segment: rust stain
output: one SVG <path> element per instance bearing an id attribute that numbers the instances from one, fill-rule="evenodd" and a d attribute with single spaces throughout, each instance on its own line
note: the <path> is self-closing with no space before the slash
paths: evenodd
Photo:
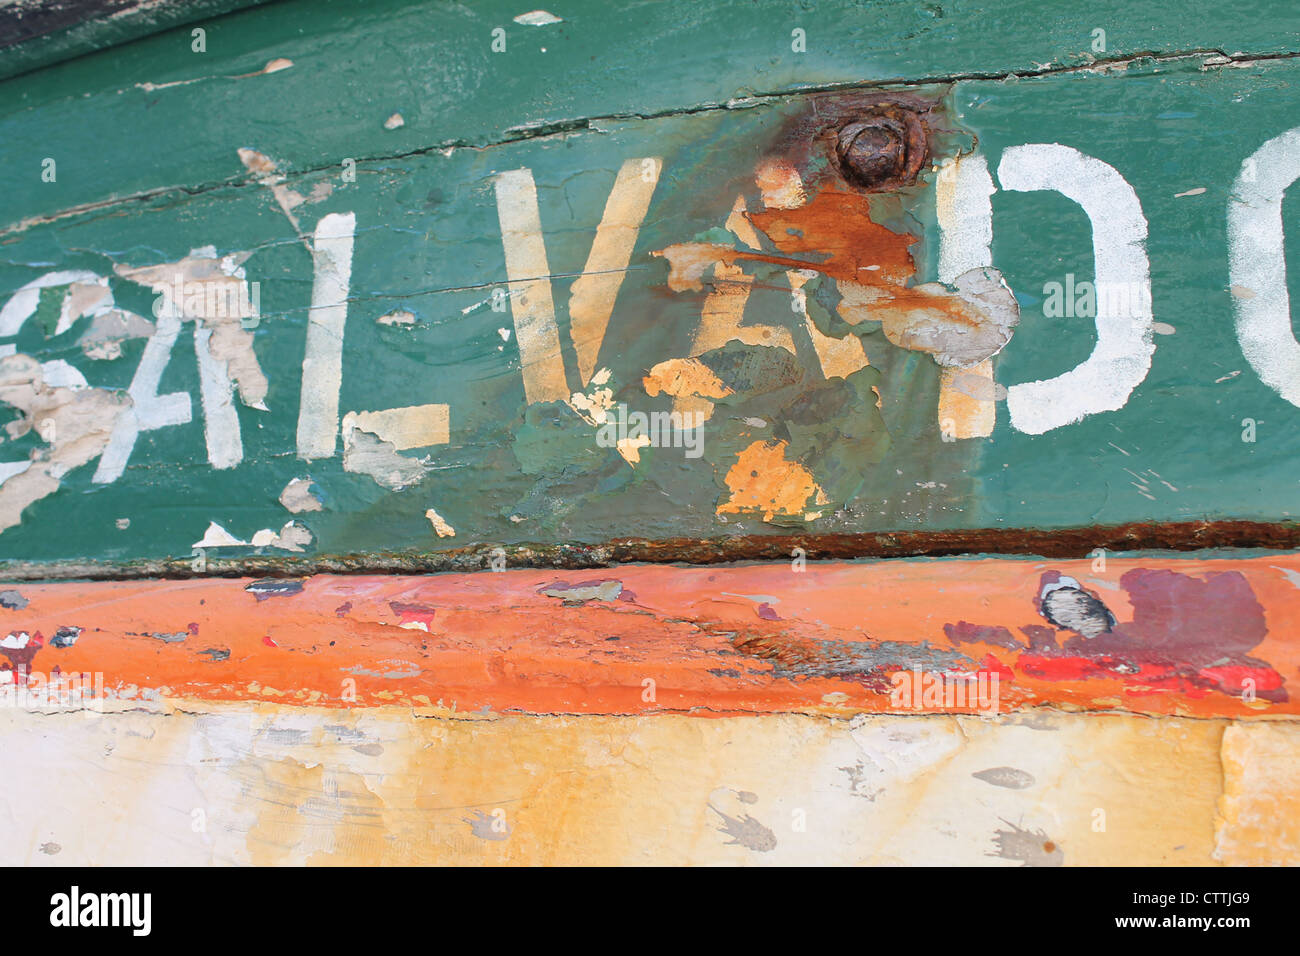
<path id="1" fill-rule="evenodd" d="M 798 268 L 815 270 L 837 279 L 881 286 L 903 286 L 916 270 L 909 248 L 918 238 L 880 226 L 872 220 L 870 198 L 863 194 L 826 188 L 800 207 L 770 209 L 746 213 L 749 219 L 784 256 L 809 256 L 809 258 L 792 259 L 741 253 L 738 257 Z"/>
<path id="2" fill-rule="evenodd" d="M 55 562 L 0 561 L 0 578 L 10 582 L 173 580 L 258 576 L 293 577 L 317 574 L 354 575 L 393 575 L 487 570 L 501 556 L 508 568 L 592 569 L 630 563 L 708 565 L 739 561 L 787 560 L 795 547 L 810 561 L 879 558 L 941 557 L 984 554 L 1025 555 L 1069 559 L 1101 547 L 1111 552 L 1163 551 L 1172 553 L 1216 549 L 1300 550 L 1300 523 L 1225 520 L 1181 522 L 1142 522 L 1067 528 L 998 528 L 837 533 L 735 534 L 711 537 L 615 538 L 597 542 L 549 544 L 508 544 L 487 542 L 431 552 L 414 550 L 314 555 L 253 555 L 236 558 L 208 557 L 203 571 L 195 568 L 191 557 L 120 562 L 75 561 Z"/>

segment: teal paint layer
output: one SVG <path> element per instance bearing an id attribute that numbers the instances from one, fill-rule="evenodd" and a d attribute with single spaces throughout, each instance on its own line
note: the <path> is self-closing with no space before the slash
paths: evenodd
<path id="1" fill-rule="evenodd" d="M 783 407 L 762 395 L 704 427 L 705 458 L 649 448 L 636 468 L 594 441 L 594 430 L 561 405 L 526 406 L 510 312 L 494 311 L 491 297 L 507 277 L 492 182 L 500 172 L 528 167 L 535 178 L 570 388 L 579 389 L 565 308 L 617 172 L 627 158 L 662 155 L 664 165 L 599 357 L 618 400 L 648 411 L 669 406 L 644 394 L 639 380 L 657 361 L 686 355 L 704 296 L 666 289 L 667 264 L 649 253 L 721 228 L 738 192 L 754 197 L 753 161 L 780 149 L 783 125 L 809 108 L 800 94 L 710 105 L 799 87 L 986 74 L 1085 63 L 1094 24 L 1107 30 L 1108 53 L 1210 49 L 1278 55 L 1296 36 L 1253 17 L 1167 19 L 1153 4 L 1033 18 L 1020 6 L 882 4 L 874 8 L 760 13 L 668 12 L 661 6 L 557 9 L 565 22 L 537 28 L 512 23 L 516 8 L 333 4 L 304 19 L 299 4 L 278 4 L 215 20 L 206 57 L 191 54 L 177 30 L 3 83 L 10 106 L 0 118 L 0 154 L 23 183 L 0 200 L 5 235 L 0 285 L 9 293 L 50 270 L 84 269 L 109 277 L 117 305 L 149 317 L 154 297 L 113 270 L 176 261 L 198 246 L 251 254 L 244 267 L 261 292 L 254 353 L 269 382 L 265 412 L 236 403 L 244 461 L 228 471 L 208 465 L 192 329 L 179 336 L 158 391 L 189 394 L 193 421 L 141 434 L 125 474 L 112 485 L 93 484 L 94 463 L 76 469 L 0 538 L 0 560 L 128 559 L 188 554 L 211 520 L 243 539 L 294 518 L 276 500 L 291 477 L 311 477 L 325 509 L 296 516 L 314 535 L 313 553 L 431 550 L 482 541 L 559 543 L 613 538 L 751 534 L 779 530 L 759 517 L 716 514 L 737 417 L 774 417 Z M 935 422 L 938 369 L 928 357 L 897 349 L 878 332 L 863 339 L 874 368 L 857 382 L 825 389 L 804 341 L 790 393 L 812 392 L 818 480 L 845 493 L 820 519 L 792 524 L 815 532 L 964 527 L 1061 527 L 1129 521 L 1293 517 L 1299 411 L 1260 383 L 1234 337 L 1224 222 L 1229 187 L 1246 155 L 1295 123 L 1297 66 L 1286 58 L 1225 67 L 1197 57 L 1115 70 L 910 86 L 949 105 L 952 121 L 995 168 L 1005 148 L 1029 142 L 1069 144 L 1116 167 L 1134 188 L 1147 215 L 1155 319 L 1174 334 L 1157 336 L 1152 370 L 1123 408 L 1035 437 L 1012 431 L 1003 406 L 991 439 L 942 443 Z M 342 455 L 306 464 L 294 456 L 313 259 L 271 192 L 239 163 L 240 146 L 267 154 L 299 195 L 330 194 L 294 210 L 305 235 L 328 213 L 354 212 L 357 221 L 340 411 L 432 403 L 451 405 L 451 442 L 407 453 L 430 458 L 427 476 L 400 492 L 343 468 Z M 995 364 L 1002 385 L 1056 375 L 1085 358 L 1095 337 L 1090 320 L 1044 316 L 1044 284 L 1092 273 L 1088 220 L 1059 194 L 999 192 L 994 198 L 994 260 L 1022 301 L 1022 324 Z M 23 354 L 74 364 L 94 387 L 126 389 L 142 356 L 143 339 L 124 341 L 120 359 L 89 360 L 78 345 L 86 320 L 52 337 L 33 319 L 12 344 Z M 920 279 L 935 278 L 933 175 L 894 202 L 893 221 L 919 234 Z M 751 295 L 746 323 L 790 324 L 790 290 L 775 279 Z M 0 461 L 19 461 L 42 442 L 34 433 L 0 443 Z M 275 56 L 294 60 L 291 69 L 244 79 Z M 457 532 L 438 538 L 424 513 L 433 507 Z M 789 30 L 806 27 L 809 53 L 790 53 Z M 874 384 L 884 400 L 879 424 L 864 397 Z M 40 182 L 43 157 L 57 157 L 58 181 Z M 376 321 L 399 309 L 415 317 L 409 328 Z M 506 29 L 507 53 L 491 53 L 491 29 Z M 559 124 L 568 131 L 534 137 L 527 124 Z M 1242 442 L 1243 419 L 1256 421 L 1255 442 Z M 345 181 L 343 158 L 356 159 L 356 182 Z M 386 131 L 382 121 L 398 111 L 405 125 Z M 1300 296 L 1294 251 L 1289 291 Z"/>

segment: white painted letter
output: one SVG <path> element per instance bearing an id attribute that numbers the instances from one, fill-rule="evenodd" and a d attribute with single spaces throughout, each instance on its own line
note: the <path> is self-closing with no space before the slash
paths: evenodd
<path id="1" fill-rule="evenodd" d="M 1227 212 L 1227 233 L 1229 244 L 1229 279 L 1236 316 L 1236 333 L 1244 355 L 1262 381 L 1287 401 L 1300 407 L 1300 347 L 1293 333 L 1286 270 L 1282 208 L 1284 191 L 1300 176 L 1300 126 L 1269 140 L 1242 164 L 1241 171 L 1233 186 Z"/>
<path id="2" fill-rule="evenodd" d="M 1147 224 L 1135 191 L 1112 166 L 1069 147 L 1056 144 L 1031 144 L 1006 149 L 997 172 L 1002 189 L 1018 191 L 1056 190 L 1080 205 L 1091 221 L 1098 305 L 1096 317 L 1097 342 L 1088 360 L 1055 378 L 1014 385 L 1008 389 L 1007 404 L 1013 428 L 1034 435 L 1082 420 L 1088 415 L 1121 409 L 1148 373 L 1154 351 L 1149 268 L 1145 247 Z M 1130 298 L 1132 309 L 1115 309 L 1120 289 L 1142 290 Z"/>

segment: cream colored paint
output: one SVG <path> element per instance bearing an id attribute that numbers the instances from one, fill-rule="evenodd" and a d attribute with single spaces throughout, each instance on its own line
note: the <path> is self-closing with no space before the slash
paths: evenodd
<path id="1" fill-rule="evenodd" d="M 260 705 L 213 707 L 160 702 L 155 713 L 32 714 L 12 709 L 0 711 L 0 799 L 7 824 L 1 864 L 626 864 L 920 864 L 1019 865 L 996 855 L 998 830 L 1044 835 L 1066 865 L 1300 862 L 1291 821 L 1297 818 L 1295 725 L 1037 712 L 996 720 L 942 716 L 860 718 L 852 722 L 799 715 L 726 718 L 421 716 L 402 709 L 339 710 Z M 774 846 L 760 850 L 730 840 L 722 814 L 753 821 L 749 836 L 770 833 Z M 988 782 L 1009 767 L 1032 782 L 1020 789 Z M 504 830 L 493 833 L 487 825 L 498 811 Z"/>
<path id="2" fill-rule="evenodd" d="M 495 180 L 498 216 L 501 228 L 511 306 L 526 398 L 529 403 L 563 401 L 569 397 L 535 183 L 530 169 L 524 168 L 500 173 Z M 622 283 L 641 222 L 644 218 L 663 163 L 658 157 L 626 159 L 616 177 L 582 275 L 573 285 L 570 302 L 571 333 L 583 386 L 592 376 L 617 294 Z"/>
<path id="3" fill-rule="evenodd" d="M 662 160 L 658 158 L 628 159 L 621 167 L 609 197 L 582 275 L 573 283 L 569 301 L 570 332 L 577 356 L 580 377 L 583 385 L 588 384 L 595 370 L 600 346 L 604 339 L 616 297 L 624 278 L 641 224 L 644 220 L 662 168 Z"/>
<path id="4" fill-rule="evenodd" d="M 449 441 L 449 406 L 444 403 L 392 408 L 380 411 L 349 412 L 344 416 L 343 425 L 345 431 L 354 427 L 370 432 L 400 450 L 445 444 Z"/>
<path id="5" fill-rule="evenodd" d="M 936 217 L 940 232 L 938 279 L 948 284 L 967 271 L 992 265 L 991 243 L 993 230 L 991 196 L 996 191 L 983 154 L 955 157 L 940 165 L 936 183 Z M 938 413 L 941 434 L 951 440 L 990 437 L 996 424 L 996 409 L 993 362 L 991 358 L 967 369 L 941 368 Z"/>

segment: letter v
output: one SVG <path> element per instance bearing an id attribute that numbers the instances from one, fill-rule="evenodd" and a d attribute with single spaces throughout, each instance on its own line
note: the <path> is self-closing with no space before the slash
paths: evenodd
<path id="1" fill-rule="evenodd" d="M 530 403 L 564 400 L 569 397 L 534 180 L 530 169 L 524 168 L 498 174 L 495 184 L 513 318 L 520 355 L 526 399 Z M 644 219 L 663 163 L 658 157 L 625 160 L 616 178 L 582 274 L 573 285 L 569 304 L 571 337 L 576 351 L 581 383 L 585 386 L 592 377 L 616 297 L 628 265 L 640 225 Z"/>

